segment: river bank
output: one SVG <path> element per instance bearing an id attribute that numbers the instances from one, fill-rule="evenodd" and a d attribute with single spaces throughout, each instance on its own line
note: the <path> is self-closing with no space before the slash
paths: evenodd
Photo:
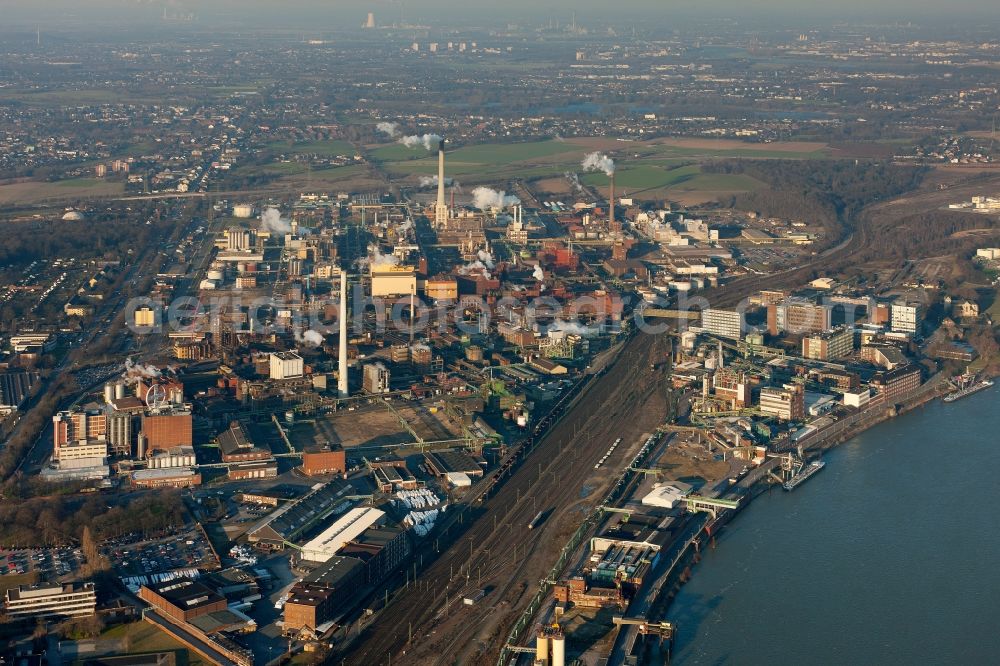
<path id="1" fill-rule="evenodd" d="M 766 493 L 747 505 L 714 543 L 707 538 L 699 553 L 691 553 L 692 564 L 701 558 L 698 568 L 687 568 L 677 580 L 665 612 L 676 625 L 675 663 L 711 664 L 804 661 L 810 663 L 927 661 L 927 641 L 937 641 L 942 658 L 952 652 L 974 659 L 987 653 L 940 636 L 942 623 L 955 622 L 934 608 L 943 604 L 959 614 L 986 612 L 983 597 L 1000 584 L 999 575 L 978 555 L 969 562 L 953 560 L 951 545 L 980 532 L 984 516 L 972 510 L 1000 499 L 995 480 L 1000 464 L 986 439 L 1000 429 L 996 388 L 951 403 L 931 402 L 936 395 L 926 395 L 905 407 L 910 416 L 879 422 L 827 454 L 828 468 L 793 493 Z M 1000 555 L 1000 537 L 989 534 L 989 559 Z M 968 525 L 972 532 L 950 536 L 955 522 Z M 948 583 L 958 566 L 965 582 Z M 965 638 L 975 644 L 982 635 L 970 630 Z M 950 454 L 940 448 L 950 444 L 964 449 Z M 945 507 L 963 513 L 958 521 Z M 871 459 L 877 458 L 877 469 L 871 469 Z M 924 646 L 919 656 L 912 645 Z"/>

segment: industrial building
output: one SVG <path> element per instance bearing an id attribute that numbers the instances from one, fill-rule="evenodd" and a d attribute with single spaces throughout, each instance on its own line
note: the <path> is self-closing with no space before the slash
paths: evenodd
<path id="1" fill-rule="evenodd" d="M 391 264 L 377 264 L 373 263 L 370 267 L 372 296 L 376 298 L 407 296 L 416 293 L 417 284 L 416 269 L 410 266 Z"/>
<path id="2" fill-rule="evenodd" d="M 248 531 L 248 542 L 260 548 L 281 549 L 335 512 L 344 512 L 350 505 L 345 496 L 354 494 L 354 488 L 341 480 L 335 480 L 325 484 L 318 484 L 311 491 L 294 502 L 286 504 L 264 518 Z"/>
<path id="3" fill-rule="evenodd" d="M 801 385 L 793 384 L 787 384 L 780 388 L 774 387 L 763 387 L 760 392 L 760 414 L 770 415 L 782 420 L 800 420 L 805 419 L 804 391 Z"/>
<path id="4" fill-rule="evenodd" d="M 185 408 L 168 407 L 141 417 L 141 436 L 145 443 L 145 449 L 140 451 L 140 454 L 157 449 L 168 449 L 179 446 L 193 446 L 193 425 L 191 411 Z"/>
<path id="5" fill-rule="evenodd" d="M 302 464 L 301 469 L 303 473 L 309 476 L 332 474 L 342 474 L 346 472 L 346 452 L 342 449 L 325 451 L 305 452 L 302 456 Z"/>
<path id="6" fill-rule="evenodd" d="M 131 479 L 133 487 L 146 488 L 182 488 L 200 485 L 202 480 L 201 474 L 189 468 L 164 468 L 160 469 L 154 469 L 138 470 L 132 473 Z"/>
<path id="7" fill-rule="evenodd" d="M 373 394 L 381 394 L 390 392 L 390 385 L 391 373 L 382 363 L 372 363 L 364 366 L 363 381 L 363 387 L 366 392 Z"/>
<path id="8" fill-rule="evenodd" d="M 280 380 L 301 378 L 304 373 L 304 365 L 302 357 L 293 352 L 278 352 L 270 354 L 269 361 L 269 378 L 276 380 Z"/>
<path id="9" fill-rule="evenodd" d="M 306 629 L 315 634 L 321 634 L 330 628 L 339 611 L 354 598 L 364 583 L 364 565 L 360 560 L 350 557 L 334 557 L 293 585 L 289 592 L 289 597 L 284 606 L 282 628 L 284 633 L 289 634 Z"/>
<path id="10" fill-rule="evenodd" d="M 172 580 L 144 585 L 139 590 L 139 598 L 148 603 L 160 613 L 175 622 L 186 623 L 199 616 L 226 609 L 227 605 L 226 599 L 207 586 L 190 578 L 178 578 Z"/>
<path id="11" fill-rule="evenodd" d="M 268 450 L 257 447 L 249 438 L 243 425 L 238 421 L 232 421 L 228 429 L 221 433 L 218 437 L 218 442 L 221 453 L 222 461 L 226 463 L 242 463 L 267 460 L 271 458 L 273 454 Z"/>
<path id="12" fill-rule="evenodd" d="M 318 562 L 326 562 L 336 555 L 345 545 L 361 535 L 364 531 L 382 521 L 386 515 L 384 511 L 370 507 L 361 507 L 352 509 L 321 533 L 301 548 L 302 559 Z"/>

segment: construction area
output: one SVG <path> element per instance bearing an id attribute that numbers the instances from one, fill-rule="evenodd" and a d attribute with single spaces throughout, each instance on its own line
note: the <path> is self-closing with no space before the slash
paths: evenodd
<path id="1" fill-rule="evenodd" d="M 374 450 L 379 449 L 391 450 L 396 447 L 423 442 L 452 441 L 457 444 L 463 437 L 462 427 L 443 410 L 416 402 L 379 402 L 348 410 L 342 410 L 318 416 L 313 419 L 298 419 L 288 428 L 287 435 L 290 443 L 297 452 L 329 445 L 347 450 L 358 449 Z"/>

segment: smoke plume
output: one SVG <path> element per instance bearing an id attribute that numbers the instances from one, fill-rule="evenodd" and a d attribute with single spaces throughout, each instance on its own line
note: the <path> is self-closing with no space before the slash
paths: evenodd
<path id="1" fill-rule="evenodd" d="M 533 277 L 541 283 L 545 278 L 543 269 L 540 265 L 536 264 L 533 271 Z"/>
<path id="2" fill-rule="evenodd" d="M 499 210 L 511 205 L 520 204 L 520 199 L 512 195 L 507 195 L 505 191 L 499 191 L 484 187 L 476 187 L 472 193 L 475 207 L 483 211 L 490 210 Z"/>
<path id="3" fill-rule="evenodd" d="M 399 265 L 400 261 L 395 255 L 389 254 L 383 254 L 380 249 L 376 244 L 373 243 L 368 246 L 368 251 L 369 255 L 367 259 L 359 260 L 359 263 L 367 264 L 373 270 L 382 269 L 393 266 Z"/>
<path id="4" fill-rule="evenodd" d="M 283 234 L 291 232 L 291 222 L 286 218 L 281 217 L 280 211 L 275 207 L 268 207 L 263 212 L 261 216 L 261 228 L 276 234 Z"/>
<path id="5" fill-rule="evenodd" d="M 427 151 L 432 151 L 436 149 L 442 139 L 439 135 L 433 134 L 425 134 L 421 136 L 420 135 L 404 136 L 397 141 L 408 148 L 416 148 L 422 145 Z"/>
<path id="6" fill-rule="evenodd" d="M 432 176 L 421 176 L 419 179 L 419 188 L 437 187 L 438 183 L 438 175 Z M 445 177 L 445 186 L 452 186 L 457 184 L 451 177 Z"/>
<path id="7" fill-rule="evenodd" d="M 159 369 L 152 365 L 135 364 L 130 357 L 125 362 L 125 377 L 129 380 L 135 380 L 145 378 L 158 378 L 161 374 Z"/>
<path id="8" fill-rule="evenodd" d="M 551 325 L 550 330 L 557 330 L 566 332 L 566 333 L 579 335 L 585 337 L 590 337 L 599 334 L 598 327 L 589 327 L 575 321 L 567 321 L 558 319 Z"/>
<path id="9" fill-rule="evenodd" d="M 577 174 L 573 172 L 566 172 L 564 175 L 570 183 L 574 192 L 578 193 L 583 191 L 582 185 Z"/>
<path id="10" fill-rule="evenodd" d="M 594 152 L 587 155 L 582 162 L 582 166 L 585 171 L 600 171 L 604 173 L 609 177 L 613 175 L 615 171 L 615 164 L 613 160 L 605 154 L 598 152 Z"/>
<path id="11" fill-rule="evenodd" d="M 493 257 L 490 252 L 483 250 L 478 251 L 478 260 L 487 268 L 492 270 L 495 266 L 495 262 Z"/>
<path id="12" fill-rule="evenodd" d="M 394 139 L 399 135 L 399 127 L 398 123 L 390 122 L 379 122 L 376 126 L 376 130 Z"/>

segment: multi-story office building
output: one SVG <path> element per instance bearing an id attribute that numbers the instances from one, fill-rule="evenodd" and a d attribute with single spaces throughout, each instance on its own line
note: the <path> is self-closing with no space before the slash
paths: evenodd
<path id="1" fill-rule="evenodd" d="M 714 309 L 710 308 L 702 311 L 701 318 L 701 327 L 705 332 L 715 336 L 738 340 L 742 338 L 743 328 L 743 314 L 737 311 Z"/>
<path id="2" fill-rule="evenodd" d="M 760 412 L 786 421 L 803 419 L 805 415 L 804 400 L 804 391 L 801 385 L 787 384 L 782 387 L 765 387 L 760 390 Z"/>
<path id="3" fill-rule="evenodd" d="M 850 356 L 854 349 L 854 329 L 848 326 L 843 326 L 827 332 L 808 335 L 802 339 L 802 354 L 804 358 L 824 361 L 842 358 Z"/>
<path id="4" fill-rule="evenodd" d="M 912 302 L 896 301 L 891 306 L 891 331 L 912 335 L 917 332 L 922 322 L 925 310 L 923 304 Z"/>
<path id="5" fill-rule="evenodd" d="M 782 332 L 797 334 L 822 333 L 832 328 L 832 305 L 817 304 L 805 299 L 789 298 L 780 303 L 768 305 L 768 330 L 771 335 L 776 335 Z"/>
<path id="6" fill-rule="evenodd" d="M 5 599 L 5 613 L 10 620 L 33 618 L 58 618 L 81 617 L 94 615 L 96 607 L 96 596 L 94 583 L 45 583 L 27 586 L 23 585 L 8 590 Z"/>

